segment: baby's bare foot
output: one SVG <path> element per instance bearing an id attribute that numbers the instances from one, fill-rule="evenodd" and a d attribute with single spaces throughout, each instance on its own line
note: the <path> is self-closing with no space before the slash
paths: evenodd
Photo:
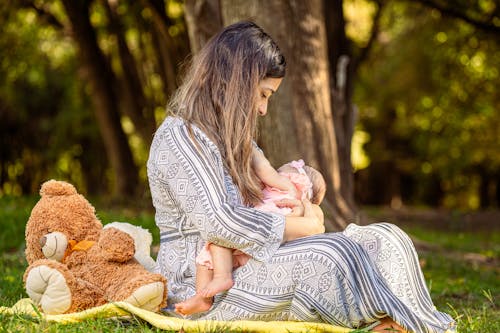
<path id="1" fill-rule="evenodd" d="M 233 286 L 234 282 L 233 282 L 231 274 L 226 274 L 228 275 L 223 275 L 219 276 L 215 275 L 210 283 L 203 289 L 197 293 L 201 296 L 207 298 L 212 297 L 221 292 L 229 290 Z"/>
<path id="2" fill-rule="evenodd" d="M 407 331 L 402 327 L 395 322 L 390 318 L 388 317 L 384 317 L 386 318 L 381 319 L 381 324 L 380 324 L 373 329 L 373 332 L 392 333 L 405 333 L 409 332 Z"/>
<path id="3" fill-rule="evenodd" d="M 195 313 L 204 312 L 210 309 L 213 302 L 212 298 L 204 298 L 198 294 L 182 302 L 175 304 L 175 312 L 176 312 L 182 315 L 190 315 Z"/>

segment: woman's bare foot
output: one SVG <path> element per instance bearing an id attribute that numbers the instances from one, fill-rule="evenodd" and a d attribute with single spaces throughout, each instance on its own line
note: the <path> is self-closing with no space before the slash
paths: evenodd
<path id="1" fill-rule="evenodd" d="M 227 274 L 220 275 L 214 274 L 213 278 L 206 287 L 197 293 L 202 297 L 207 298 L 212 297 L 221 292 L 229 290 L 234 284 L 231 273 Z"/>
<path id="2" fill-rule="evenodd" d="M 386 333 L 407 333 L 409 332 L 395 322 L 390 318 L 386 317 L 381 319 L 381 323 L 372 330 L 373 332 Z"/>
<path id="3" fill-rule="evenodd" d="M 210 309 L 213 302 L 212 298 L 205 298 L 198 294 L 182 302 L 175 304 L 175 312 L 176 312 L 182 315 L 190 315 L 195 313 L 204 312 Z"/>

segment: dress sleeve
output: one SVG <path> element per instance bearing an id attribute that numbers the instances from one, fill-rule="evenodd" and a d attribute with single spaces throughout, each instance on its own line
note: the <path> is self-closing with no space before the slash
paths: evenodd
<path id="1" fill-rule="evenodd" d="M 196 195 L 196 207 L 192 208 L 192 201 L 186 200 L 175 189 L 171 189 L 172 195 L 176 199 L 181 210 L 189 221 L 196 226 L 206 241 L 225 247 L 238 249 L 260 261 L 265 261 L 271 258 L 282 242 L 285 223 L 285 217 L 279 214 L 264 212 L 239 204 L 231 203 L 224 182 L 224 168 L 217 146 L 211 141 L 199 130 L 193 127 L 194 136 L 198 144 L 194 143 L 186 125 L 170 128 L 164 137 L 172 152 L 172 157 L 183 169 L 188 180 L 187 184 Z"/>

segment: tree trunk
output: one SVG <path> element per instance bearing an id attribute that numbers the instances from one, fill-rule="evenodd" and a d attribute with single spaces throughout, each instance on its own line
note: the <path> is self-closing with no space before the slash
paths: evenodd
<path id="1" fill-rule="evenodd" d="M 497 173 L 495 176 L 495 188 L 494 193 L 495 205 L 492 207 L 499 208 L 500 208 L 500 173 Z"/>
<path id="2" fill-rule="evenodd" d="M 243 19 L 252 19 L 276 40 L 287 60 L 287 75 L 270 106 L 270 111 L 260 124 L 261 136 L 259 143 L 274 166 L 278 166 L 292 159 L 304 158 L 305 162 L 321 171 L 328 184 L 327 196 L 323 206 L 327 216 L 327 230 L 334 230 L 344 227 L 352 216 L 352 208 L 346 197 L 352 198 L 352 192 L 345 196 L 342 191 L 343 178 L 352 177 L 351 170 L 341 169 L 337 137 L 332 116 L 327 41 L 323 11 L 323 2 L 319 0 L 304 1 L 264 0 L 249 1 L 243 0 L 221 0 L 221 8 L 224 26 Z"/>
<path id="3" fill-rule="evenodd" d="M 332 110 L 337 142 L 338 157 L 340 172 L 339 186 L 341 195 L 345 200 L 347 211 L 344 213 L 348 214 L 355 210 L 354 197 L 354 180 L 351 161 L 351 146 L 353 133 L 356 120 L 356 110 L 353 106 L 351 100 L 353 87 L 352 84 L 354 72 L 354 66 L 351 65 L 353 58 L 350 43 L 345 32 L 345 21 L 343 13 L 343 0 L 323 0 L 325 8 L 325 22 L 327 33 L 328 57 L 330 65 L 330 79 L 332 98 Z"/>
<path id="4" fill-rule="evenodd" d="M 119 81 L 118 88 L 114 91 L 119 91 L 124 100 L 120 99 L 120 107 L 130 119 L 134 125 L 136 133 L 140 136 L 145 146 L 148 147 L 151 143 L 153 134 L 156 128 L 153 110 L 148 104 L 144 93 L 138 71 L 136 62 L 127 44 L 124 34 L 124 30 L 117 12 L 117 2 L 110 3 L 109 0 L 102 0 L 103 6 L 106 12 L 108 20 L 108 26 L 111 33 L 115 37 L 118 48 L 118 54 L 122 70 L 121 75 L 117 81 Z"/>
<path id="5" fill-rule="evenodd" d="M 211 36 L 215 35 L 222 27 L 222 21 L 220 9 L 220 0 L 185 0 L 185 15 L 188 31 L 191 49 L 192 54 L 196 54 Z"/>
<path id="6" fill-rule="evenodd" d="M 174 92 L 177 86 L 176 79 L 178 73 L 177 66 L 187 56 L 188 50 L 178 46 L 180 45 L 170 35 L 168 31 L 169 26 L 172 25 L 166 13 L 165 4 L 163 0 L 141 0 L 142 4 L 151 10 L 153 23 L 149 28 L 151 32 L 153 44 L 158 53 L 158 62 L 160 69 L 160 73 L 166 92 L 165 92 L 167 99 Z"/>
<path id="7" fill-rule="evenodd" d="M 77 45 L 84 75 L 90 86 L 95 114 L 113 172 L 114 187 L 113 192 L 114 196 L 132 196 L 137 191 L 138 181 L 138 171 L 133 159 L 131 151 L 125 134 L 121 125 L 118 107 L 118 100 L 113 89 L 115 82 L 114 76 L 109 64 L 97 43 L 96 35 L 89 18 L 89 9 L 90 1 L 78 0 L 62 0 L 65 10 L 71 23 L 72 35 Z M 99 187 L 102 184 L 94 184 Z"/>

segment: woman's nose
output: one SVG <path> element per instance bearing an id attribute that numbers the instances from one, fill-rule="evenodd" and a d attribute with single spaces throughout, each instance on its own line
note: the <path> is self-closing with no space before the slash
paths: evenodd
<path id="1" fill-rule="evenodd" d="M 266 104 L 259 106 L 258 110 L 258 114 L 261 116 L 265 116 L 267 112 L 267 104 Z"/>

